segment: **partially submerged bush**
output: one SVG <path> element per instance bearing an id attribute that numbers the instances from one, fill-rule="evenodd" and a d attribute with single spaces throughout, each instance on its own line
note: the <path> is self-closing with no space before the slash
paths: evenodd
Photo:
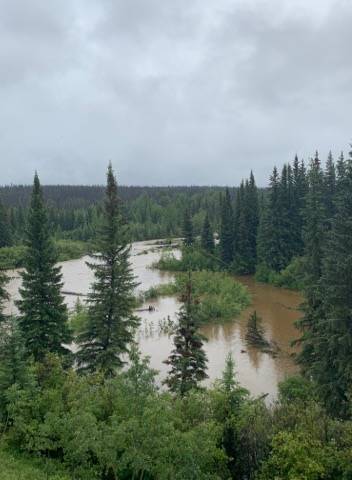
<path id="1" fill-rule="evenodd" d="M 195 297 L 200 303 L 200 313 L 204 323 L 232 320 L 240 314 L 242 310 L 248 306 L 250 302 L 250 298 L 246 287 L 234 279 L 231 275 L 220 272 L 212 272 L 202 271 L 202 272 L 192 272 L 192 283 L 193 293 Z M 177 274 L 175 278 L 174 282 L 153 287 L 145 293 L 145 299 L 156 298 L 159 296 L 182 295 L 185 290 L 186 283 L 188 280 L 188 274 Z"/>

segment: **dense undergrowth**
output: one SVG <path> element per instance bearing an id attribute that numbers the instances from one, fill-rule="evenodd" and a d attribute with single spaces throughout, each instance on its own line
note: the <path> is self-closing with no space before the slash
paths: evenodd
<path id="1" fill-rule="evenodd" d="M 4 432 L 0 452 L 1 480 L 85 480 L 148 479 L 211 480 L 221 479 L 298 480 L 347 480 L 352 478 L 352 422 L 336 420 L 328 416 L 316 395 L 313 384 L 296 376 L 280 384 L 279 400 L 269 408 L 262 399 L 252 397 L 237 383 L 233 370 L 233 362 L 228 360 L 223 378 L 208 389 L 198 389 L 181 398 L 159 390 L 155 382 L 155 372 L 149 368 L 148 361 L 133 350 L 129 368 L 113 379 L 104 380 L 99 374 L 91 376 L 79 376 L 75 371 L 63 369 L 58 358 L 50 354 L 42 364 L 26 364 L 21 381 L 1 392 L 1 427 Z"/>

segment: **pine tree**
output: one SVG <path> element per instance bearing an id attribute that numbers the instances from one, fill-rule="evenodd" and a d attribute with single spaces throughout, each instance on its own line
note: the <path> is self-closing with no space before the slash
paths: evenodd
<path id="1" fill-rule="evenodd" d="M 224 198 L 222 196 L 221 207 L 221 213 L 220 236 L 220 256 L 221 260 L 225 266 L 230 266 L 233 259 L 234 251 L 234 222 L 232 204 L 229 190 L 227 187 Z"/>
<path id="2" fill-rule="evenodd" d="M 294 244 L 294 256 L 302 256 L 304 248 L 303 235 L 303 212 L 305 204 L 305 198 L 307 191 L 307 187 L 305 166 L 303 161 L 300 163 L 296 154 L 293 165 L 292 193 L 291 212 L 291 225 L 292 231 L 291 233 Z"/>
<path id="3" fill-rule="evenodd" d="M 213 232 L 212 232 L 208 213 L 206 213 L 204 220 L 201 238 L 201 245 L 204 250 L 209 253 L 212 254 L 214 253 L 214 239 Z"/>
<path id="4" fill-rule="evenodd" d="M 197 388 L 202 380 L 207 379 L 206 368 L 207 358 L 203 348 L 203 343 L 205 339 L 198 331 L 200 326 L 198 307 L 192 297 L 192 291 L 191 276 L 187 283 L 184 302 L 178 314 L 178 326 L 173 340 L 174 344 L 174 349 L 165 363 L 172 367 L 165 381 L 166 384 L 171 391 L 183 396 L 192 389 Z"/>
<path id="5" fill-rule="evenodd" d="M 189 208 L 186 208 L 184 212 L 183 225 L 183 232 L 182 232 L 184 240 L 184 244 L 187 248 L 188 247 L 192 246 L 194 243 L 194 238 L 192 221 L 191 212 Z"/>
<path id="6" fill-rule="evenodd" d="M 303 317 L 297 324 L 302 334 L 300 339 L 296 343 L 301 344 L 301 350 L 297 359 L 303 370 L 309 376 L 314 375 L 317 358 L 317 344 L 320 340 L 319 327 L 320 323 L 324 321 L 323 297 L 320 284 L 322 272 L 322 263 L 323 257 L 326 226 L 326 214 L 324 202 L 324 179 L 318 154 L 316 153 L 315 158 L 311 162 L 308 174 L 308 192 L 306 198 L 306 204 L 304 212 L 305 272 L 305 294 L 304 313 Z"/>
<path id="7" fill-rule="evenodd" d="M 282 196 L 279 175 L 276 167 L 274 167 L 273 172 L 270 178 L 270 185 L 267 200 L 264 205 L 259 227 L 258 236 L 258 257 L 259 263 L 263 264 L 271 270 L 278 272 L 287 266 L 287 253 L 283 250 L 282 233 L 282 213 L 281 200 Z"/>
<path id="8" fill-rule="evenodd" d="M 334 201 L 336 192 L 336 172 L 332 154 L 330 151 L 328 157 L 326 164 L 324 175 L 324 194 L 326 214 L 328 221 L 330 221 L 334 215 L 335 211 Z"/>
<path id="9" fill-rule="evenodd" d="M 47 214 L 43 199 L 43 195 L 38 176 L 35 174 L 30 207 L 28 217 L 28 223 L 26 245 L 27 249 L 24 261 L 24 270 L 21 275 L 22 279 L 21 298 L 17 303 L 20 312 L 19 325 L 28 355 L 33 355 L 35 360 L 42 360 L 47 353 L 68 354 L 69 350 L 63 345 L 71 342 L 71 336 L 67 321 L 68 320 L 67 309 L 61 294 L 62 280 L 61 267 L 56 266 L 58 258 L 54 245 L 49 233 Z"/>
<path id="10" fill-rule="evenodd" d="M 257 236 L 259 212 L 258 201 L 258 195 L 253 173 L 251 171 L 250 180 L 246 180 L 245 184 L 241 182 L 236 204 L 235 215 L 235 240 L 234 269 L 241 274 L 250 274 L 255 272 L 257 252 Z"/>
<path id="11" fill-rule="evenodd" d="M 77 356 L 78 364 L 81 370 L 90 372 L 101 371 L 107 377 L 115 375 L 117 369 L 123 366 L 124 362 L 122 356 L 128 352 L 130 343 L 132 343 L 135 329 L 140 321 L 133 312 L 135 306 L 134 289 L 137 285 L 130 264 L 130 246 L 128 242 L 128 229 L 122 217 L 117 185 L 111 165 L 109 165 L 107 176 L 107 183 L 102 224 L 98 232 L 94 250 L 100 253 L 90 254 L 94 262 L 88 264 L 94 273 L 95 279 L 88 298 L 88 304 L 87 321 L 85 329 L 78 337 L 79 349 Z"/>
<path id="12" fill-rule="evenodd" d="M 350 415 L 350 397 L 352 393 L 352 153 L 349 159 L 343 165 L 344 176 L 341 180 L 340 188 L 335 200 L 336 213 L 332 221 L 324 252 L 324 260 L 322 266 L 321 294 L 322 308 L 324 315 L 319 317 L 315 331 L 317 338 L 315 345 L 315 362 L 312 371 L 313 377 L 317 382 L 320 395 L 332 414 L 342 417 Z"/>

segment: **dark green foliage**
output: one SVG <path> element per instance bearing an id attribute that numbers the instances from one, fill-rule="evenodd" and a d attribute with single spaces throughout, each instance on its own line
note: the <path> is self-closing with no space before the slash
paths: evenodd
<path id="1" fill-rule="evenodd" d="M 107 184 L 103 218 L 93 250 L 99 253 L 90 254 L 94 262 L 88 264 L 94 273 L 95 280 L 88 298 L 88 305 L 87 320 L 84 325 L 84 329 L 78 337 L 79 349 L 77 356 L 79 366 L 82 371 L 93 372 L 102 371 L 105 376 L 113 376 L 123 364 L 122 355 L 128 352 L 129 345 L 133 340 L 134 331 L 138 324 L 138 319 L 134 314 L 135 300 L 133 292 L 136 284 L 129 260 L 130 252 L 127 227 L 121 213 L 121 207 L 117 191 L 117 184 L 110 164 L 107 175 Z"/>
<path id="2" fill-rule="evenodd" d="M 335 204 L 334 206 L 336 191 L 336 171 L 332 155 L 332 153 L 330 152 L 327 160 L 325 169 L 324 178 L 324 198 L 326 215 L 327 219 L 332 219 L 335 213 Z"/>
<path id="3" fill-rule="evenodd" d="M 305 287 L 304 291 L 305 295 L 304 314 L 303 318 L 298 322 L 298 326 L 302 333 L 301 339 L 299 341 L 302 347 L 298 357 L 298 361 L 302 367 L 304 372 L 311 375 L 315 369 L 317 359 L 316 354 L 316 345 L 321 341 L 319 331 L 318 323 L 324 320 L 324 312 L 322 304 L 322 293 L 320 287 L 320 282 L 322 270 L 323 254 L 323 249 L 325 237 L 326 223 L 326 212 L 324 202 L 324 179 L 318 155 L 317 153 L 315 157 L 311 162 L 308 174 L 308 192 L 306 198 L 304 234 L 305 246 Z"/>
<path id="4" fill-rule="evenodd" d="M 318 390 L 328 406 L 330 411 L 339 416 L 345 416 L 352 415 L 350 404 L 352 389 L 352 253 L 352 157 L 345 162 L 345 173 L 343 178 L 340 177 L 340 188 L 335 203 L 336 213 L 331 223 L 331 227 L 324 250 L 324 257 L 322 265 L 322 277 L 320 285 L 322 308 L 324 315 L 319 316 L 317 328 L 318 341 L 315 346 L 315 367 L 313 371 L 318 385 Z"/>
<path id="5" fill-rule="evenodd" d="M 283 249 L 284 246 L 282 240 L 283 233 L 281 230 L 282 216 L 281 197 L 279 176 L 276 168 L 274 168 L 272 176 L 270 178 L 270 187 L 267 201 L 263 207 L 258 236 L 258 257 L 259 263 L 264 263 L 270 269 L 277 272 L 284 268 L 286 265 L 286 253 Z"/>
<path id="6" fill-rule="evenodd" d="M 7 212 L 4 206 L 0 200 L 0 248 L 5 247 L 11 246 L 12 242 L 11 228 Z"/>
<path id="7" fill-rule="evenodd" d="M 237 196 L 235 212 L 234 260 L 233 269 L 240 274 L 250 274 L 255 272 L 257 255 L 257 233 L 259 218 L 258 195 L 253 173 L 251 172 L 249 181 L 242 182 L 239 190 Z"/>
<path id="8" fill-rule="evenodd" d="M 19 328 L 17 319 L 13 318 L 7 318 L 6 321 L 0 322 L 0 421 L 6 421 L 7 406 L 8 402 L 6 396 L 6 394 L 9 388 L 16 384 L 22 386 L 26 384 L 28 377 L 28 368 L 25 360 L 26 356 L 26 352 L 24 347 L 24 343 L 21 332 Z"/>
<path id="9" fill-rule="evenodd" d="M 208 213 L 207 213 L 204 219 L 201 238 L 201 245 L 204 250 L 208 253 L 213 254 L 214 252 L 215 245 L 214 244 L 214 236 L 211 227 Z"/>
<path id="10" fill-rule="evenodd" d="M 199 332 L 200 320 L 199 310 L 196 303 L 192 297 L 192 287 L 191 278 L 189 277 L 184 294 L 183 304 L 178 315 L 178 326 L 173 341 L 174 345 L 174 349 L 165 363 L 171 367 L 165 382 L 170 391 L 183 396 L 193 389 L 198 388 L 201 381 L 207 378 L 206 369 L 207 358 L 203 348 L 203 343 L 205 339 Z"/>
<path id="11" fill-rule="evenodd" d="M 258 347 L 269 347 L 269 343 L 265 337 L 265 332 L 262 323 L 262 319 L 258 316 L 256 310 L 250 316 L 248 320 L 247 325 L 246 340 L 250 345 Z"/>
<path id="12" fill-rule="evenodd" d="M 71 342 L 71 336 L 67 321 L 67 309 L 61 294 L 62 280 L 61 268 L 56 266 L 57 258 L 57 253 L 50 235 L 46 209 L 44 204 L 42 192 L 38 176 L 35 174 L 30 210 L 29 209 L 26 245 L 27 249 L 24 261 L 25 270 L 21 273 L 23 282 L 20 290 L 21 298 L 17 303 L 20 312 L 19 325 L 25 344 L 27 355 L 33 355 L 35 360 L 40 360 L 49 352 L 61 354 L 68 354 L 69 350 L 63 345 Z"/>
<path id="13" fill-rule="evenodd" d="M 6 273 L 1 270 L 0 271 L 0 326 L 5 321 L 6 317 L 3 312 L 4 308 L 4 303 L 8 300 L 9 296 L 7 291 L 6 289 L 6 285 L 8 281 L 8 277 L 7 277 Z"/>
<path id="14" fill-rule="evenodd" d="M 296 290 L 304 290 L 304 279 L 305 275 L 304 271 L 305 265 L 305 261 L 303 257 L 296 257 L 298 258 L 293 258 L 289 265 L 284 269 L 279 272 L 275 272 L 269 269 L 265 264 L 261 264 L 257 266 L 255 277 L 257 281 L 272 284 L 279 287 Z"/>
<path id="15" fill-rule="evenodd" d="M 229 189 L 226 189 L 225 195 L 221 197 L 221 212 L 220 235 L 220 258 L 222 262 L 225 267 L 230 265 L 233 259 L 234 251 L 234 235 L 233 212 L 232 203 L 230 195 Z"/>
<path id="16" fill-rule="evenodd" d="M 182 232 L 184 245 L 187 247 L 191 247 L 193 245 L 194 241 L 193 228 L 192 221 L 191 212 L 189 208 L 186 208 L 184 214 L 183 224 L 183 228 Z"/>

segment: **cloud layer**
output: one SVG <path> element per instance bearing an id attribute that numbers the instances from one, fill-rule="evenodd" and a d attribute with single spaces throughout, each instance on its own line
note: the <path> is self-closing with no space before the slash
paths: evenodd
<path id="1" fill-rule="evenodd" d="M 0 143 L 1 183 L 29 183 L 36 168 L 45 183 L 103 183 L 107 162 L 111 160 L 122 184 L 236 184 L 253 169 L 259 184 L 264 185 L 272 167 L 292 159 L 295 153 L 307 158 L 318 148 L 323 159 L 331 148 L 336 156 L 352 139 L 350 108 L 352 104 L 352 62 L 350 56 L 352 37 L 352 3 L 348 0 L 216 0 L 128 0 L 30 0 L 0 0 Z"/>

